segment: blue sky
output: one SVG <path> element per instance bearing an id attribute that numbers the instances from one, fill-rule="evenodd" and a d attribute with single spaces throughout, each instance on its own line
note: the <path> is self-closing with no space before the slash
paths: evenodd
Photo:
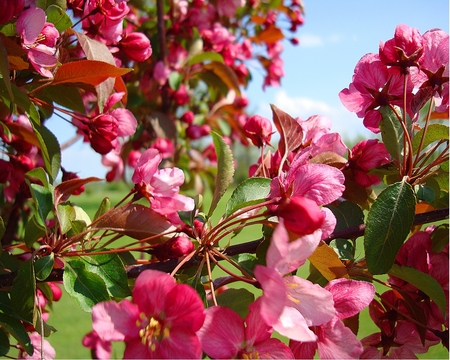
<path id="1" fill-rule="evenodd" d="M 337 93 L 350 84 L 355 65 L 362 56 L 369 52 L 378 52 L 379 41 L 392 39 L 396 25 L 403 23 L 416 28 L 422 33 L 433 28 L 440 28 L 449 33 L 449 0 L 359 0 L 304 0 L 306 14 L 304 26 L 299 27 L 297 35 L 300 39 L 300 45 L 294 47 L 287 41 L 283 57 L 285 62 L 285 74 L 280 87 L 262 90 L 263 74 L 253 73 L 253 81 L 245 93 L 250 101 L 250 112 L 271 118 L 270 104 L 274 104 L 292 116 L 304 118 L 317 114 L 328 116 L 333 122 L 332 130 L 340 133 L 344 139 L 350 140 L 360 136 L 373 137 L 372 133 L 366 130 L 362 125 L 362 121 L 342 107 Z M 63 152 L 63 165 L 67 170 L 78 172 L 80 177 L 96 176 L 104 178 L 106 172 L 100 162 L 100 157 L 87 146 L 79 142 Z M 55 134 L 64 141 L 71 137 L 75 131 L 70 127 L 62 126 L 60 118 L 49 120 L 48 125 Z"/>

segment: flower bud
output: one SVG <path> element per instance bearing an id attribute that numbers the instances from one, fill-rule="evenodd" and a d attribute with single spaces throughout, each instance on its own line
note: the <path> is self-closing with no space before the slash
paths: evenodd
<path id="1" fill-rule="evenodd" d="M 181 257 L 190 253 L 194 250 L 194 245 L 188 237 L 184 236 L 175 236 L 165 243 L 157 246 L 152 249 L 152 254 L 156 257 L 161 261 L 177 258 Z"/>
<path id="2" fill-rule="evenodd" d="M 325 217 L 323 213 L 315 201 L 301 196 L 294 196 L 279 206 L 276 213 L 279 217 L 283 218 L 286 229 L 301 236 L 307 235 L 312 233 L 321 227 L 324 221 Z"/>
<path id="3" fill-rule="evenodd" d="M 254 115 L 248 119 L 244 126 L 244 131 L 246 135 L 252 142 L 255 146 L 260 147 L 266 144 L 270 145 L 270 141 L 272 133 L 272 126 L 269 120 L 265 118 L 258 115 Z"/>
<path id="4" fill-rule="evenodd" d="M 129 59 L 134 60 L 132 61 L 142 62 L 146 60 L 151 56 L 152 52 L 150 41 L 143 33 L 134 32 L 127 35 L 122 39 L 120 43 L 120 47 Z"/>

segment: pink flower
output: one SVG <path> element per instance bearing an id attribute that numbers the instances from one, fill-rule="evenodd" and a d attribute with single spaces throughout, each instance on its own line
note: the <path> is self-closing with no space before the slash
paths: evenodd
<path id="1" fill-rule="evenodd" d="M 154 149 L 147 149 L 141 156 L 138 161 L 131 180 L 136 184 L 135 189 L 149 200 L 152 209 L 162 215 L 167 215 L 174 214 L 178 211 L 188 211 L 194 208 L 194 200 L 179 194 L 179 190 L 184 181 L 184 176 L 183 171 L 177 168 L 170 168 L 158 169 L 162 157 L 158 150 Z"/>
<path id="2" fill-rule="evenodd" d="M 120 42 L 123 31 L 123 20 L 130 10 L 126 1 L 118 0 L 119 1 L 105 0 L 98 0 L 96 1 L 85 1 L 82 25 L 83 29 L 89 34 L 92 34 L 96 39 L 103 42 L 108 45 Z"/>
<path id="3" fill-rule="evenodd" d="M 280 222 L 274 232 L 266 257 L 266 266 L 257 265 L 254 272 L 256 278 L 260 283 L 264 293 L 261 299 L 261 316 L 265 322 L 281 334 L 293 340 L 309 342 L 316 340 L 316 336 L 308 327 L 328 323 L 336 315 L 331 292 L 314 283 L 296 276 L 284 276 L 300 267 L 314 251 L 320 242 L 320 230 L 313 234 L 301 237 L 291 242 L 281 218 Z"/>
<path id="4" fill-rule="evenodd" d="M 367 173 L 372 169 L 390 163 L 390 156 L 384 144 L 379 142 L 378 139 L 371 139 L 369 140 L 364 140 L 356 144 L 351 150 L 349 155 L 348 166 L 353 172 L 356 183 L 362 186 L 367 187 L 380 183 L 381 179 L 376 175 Z"/>
<path id="5" fill-rule="evenodd" d="M 341 319 L 348 318 L 357 314 L 363 309 L 369 305 L 373 298 L 375 293 L 375 289 L 373 285 L 367 282 L 341 278 L 330 281 L 324 288 L 332 293 L 336 313 L 332 320 L 327 323 L 311 328 L 317 336 L 317 343 L 291 341 L 290 346 L 296 358 L 313 358 L 316 348 L 321 359 L 343 359 L 358 358 L 364 350 L 360 342 L 350 329 L 345 326 Z"/>
<path id="6" fill-rule="evenodd" d="M 102 340 L 95 331 L 91 331 L 91 332 L 85 335 L 82 340 L 82 345 L 87 348 L 91 349 L 94 356 L 91 357 L 101 359 L 110 359 L 111 356 L 112 346 L 111 342 Z"/>
<path id="7" fill-rule="evenodd" d="M 40 74 L 51 79 L 53 75 L 49 69 L 57 65 L 56 50 L 55 46 L 57 38 L 59 38 L 59 33 L 56 29 L 53 24 L 46 22 L 46 14 L 41 8 L 31 8 L 21 13 L 17 21 L 16 26 L 17 33 L 21 36 L 22 42 L 22 47 L 27 50 L 27 55 L 30 62 L 34 69 Z"/>
<path id="8" fill-rule="evenodd" d="M 219 16 L 224 16 L 230 18 L 234 17 L 236 14 L 236 9 L 245 5 L 245 0 L 218 0 L 217 3 L 217 11 Z"/>
<path id="9" fill-rule="evenodd" d="M 123 37 L 119 44 L 120 48 L 125 54 L 128 58 L 134 61 L 141 62 L 147 60 L 151 56 L 152 52 L 150 41 L 143 33 L 137 32 L 133 32 Z"/>
<path id="10" fill-rule="evenodd" d="M 43 340 L 41 344 L 41 335 L 36 332 L 29 333 L 29 337 L 34 348 L 34 352 L 31 356 L 21 349 L 19 352 L 18 359 L 25 359 L 48 360 L 52 360 L 56 358 L 56 353 L 54 349 L 46 339 Z M 41 351 L 45 355 L 41 358 Z"/>
<path id="11" fill-rule="evenodd" d="M 382 62 L 377 54 L 367 54 L 360 59 L 355 68 L 352 82 L 347 89 L 342 90 L 339 94 L 340 99 L 344 106 L 350 111 L 356 113 L 358 117 L 364 118 L 364 126 L 375 133 L 379 132 L 379 123 L 381 116 L 377 110 L 379 107 L 391 104 L 401 106 L 403 105 L 403 91 L 404 79 L 400 72 L 392 68 L 388 68 Z M 412 97 L 413 83 L 408 76 L 407 89 L 407 102 L 409 103 Z"/>
<path id="12" fill-rule="evenodd" d="M 156 149 L 160 152 L 163 159 L 168 158 L 170 158 L 175 152 L 175 146 L 171 140 L 159 137 L 155 140 L 155 141 L 151 146 L 151 147 Z"/>
<path id="13" fill-rule="evenodd" d="M 273 134 L 271 122 L 267 119 L 258 115 L 254 115 L 249 118 L 245 124 L 243 128 L 246 136 L 250 139 L 255 146 L 260 147 L 266 144 L 270 145 L 271 134 Z"/>
<path id="14" fill-rule="evenodd" d="M 201 358 L 202 352 L 200 342 L 196 334 L 203 324 L 205 317 L 204 309 L 202 301 L 194 289 L 188 285 L 178 283 L 168 274 L 153 270 L 146 270 L 137 277 L 133 292 L 132 301 L 125 299 L 118 303 L 112 301 L 99 303 L 94 306 L 92 312 L 94 330 L 103 341 L 124 341 L 126 346 L 123 358 Z"/>
<path id="15" fill-rule="evenodd" d="M 155 65 L 153 73 L 153 77 L 157 82 L 160 86 L 164 85 L 167 81 L 170 75 L 170 69 L 165 66 L 164 62 L 160 61 L 158 61 Z"/>
<path id="16" fill-rule="evenodd" d="M 261 320 L 260 314 L 261 308 L 259 298 L 254 303 L 250 304 L 248 314 L 244 321 L 239 315 L 229 308 L 218 306 L 209 307 L 206 311 L 206 316 L 204 324 L 197 334 L 201 342 L 203 350 L 209 357 L 229 359 L 234 358 L 253 358 L 276 359 L 282 358 L 291 359 L 293 355 L 289 348 L 279 340 L 271 337 L 273 329 Z"/>
<path id="17" fill-rule="evenodd" d="M 419 61 L 424 51 L 422 41 L 422 37 L 418 29 L 412 28 L 406 25 L 402 24 L 396 27 L 394 36 L 395 37 L 385 42 L 380 42 L 379 51 L 380 60 L 386 65 L 400 67 L 401 72 L 405 74 L 409 73 L 409 67 L 414 66 L 419 66 Z"/>

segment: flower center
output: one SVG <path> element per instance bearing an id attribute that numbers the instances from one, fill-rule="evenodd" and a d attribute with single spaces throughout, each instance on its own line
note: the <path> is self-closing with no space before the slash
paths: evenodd
<path id="1" fill-rule="evenodd" d="M 168 327 L 156 319 L 151 317 L 147 326 L 139 331 L 139 335 L 142 340 L 142 344 L 147 345 L 151 351 L 155 351 L 157 343 L 170 336 L 170 332 Z"/>

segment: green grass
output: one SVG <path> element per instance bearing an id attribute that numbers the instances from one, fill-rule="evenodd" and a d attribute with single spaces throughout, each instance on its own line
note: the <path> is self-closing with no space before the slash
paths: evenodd
<path id="1" fill-rule="evenodd" d="M 48 339 L 56 351 L 57 359 L 81 359 L 90 358 L 90 350 L 81 345 L 82 337 L 92 329 L 91 314 L 84 312 L 68 294 L 64 293 L 60 301 L 53 304 L 53 309 L 50 313 L 49 324 L 59 330 Z M 106 196 L 110 197 L 112 205 L 118 202 L 130 190 L 126 186 L 110 185 L 100 185 L 96 184 L 92 186 L 86 186 L 86 192 L 80 196 L 71 198 L 72 201 L 80 206 L 92 217 L 95 213 L 101 201 Z M 358 336 L 359 340 L 379 330 L 371 320 L 367 308 L 360 313 L 360 326 Z M 262 233 L 259 227 L 245 227 L 238 237 L 231 239 L 230 244 L 234 244 L 260 238 Z M 427 354 L 418 354 L 419 359 L 448 359 L 449 353 L 442 345 L 431 347 Z M 220 203 L 212 219 L 213 224 L 217 223 L 228 199 L 230 194 L 228 192 Z M 238 288 L 243 287 L 253 292 L 257 296 L 261 295 L 261 291 L 245 284 L 236 283 L 229 286 Z M 121 358 L 123 353 L 123 344 L 115 344 L 112 358 Z M 299 271 L 298 276 L 308 277 L 308 267 L 306 263 Z M 224 276 L 224 272 L 217 268 L 213 272 L 214 276 Z M 386 289 L 377 284 L 377 291 L 384 292 Z M 226 247 L 227 239 L 219 244 Z M 227 269 L 234 270 L 232 266 L 228 264 Z M 207 197 L 204 202 L 208 203 Z"/>

